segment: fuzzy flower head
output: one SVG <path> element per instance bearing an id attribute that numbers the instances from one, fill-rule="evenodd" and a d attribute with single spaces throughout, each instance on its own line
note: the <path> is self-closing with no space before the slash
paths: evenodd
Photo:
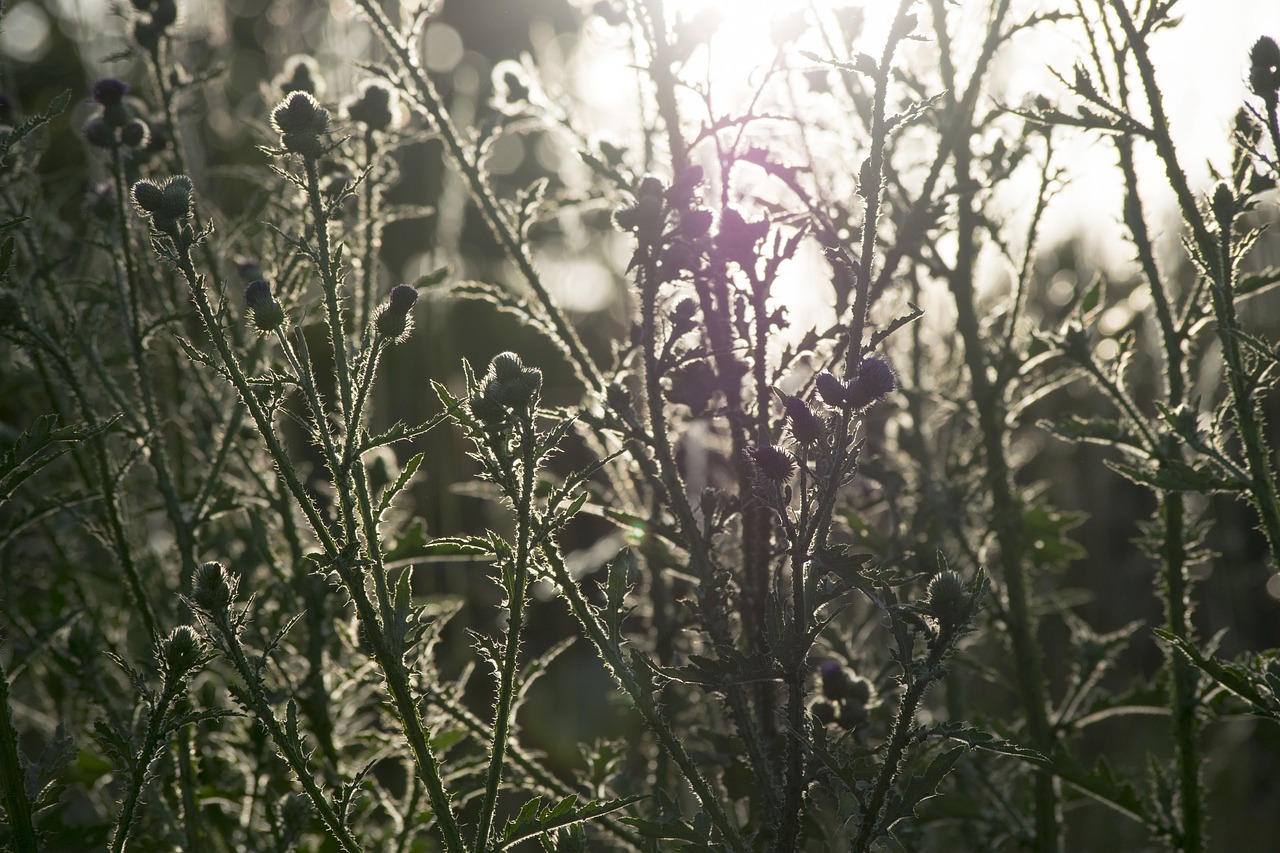
<path id="1" fill-rule="evenodd" d="M 1262 98 L 1269 104 L 1275 104 L 1280 94 L 1280 45 L 1272 38 L 1263 36 L 1256 41 L 1250 51 L 1250 64 L 1249 85 L 1254 94 Z"/>
<path id="2" fill-rule="evenodd" d="M 120 104 L 125 96 L 129 93 L 131 87 L 125 82 L 115 77 L 108 77 L 97 80 L 90 89 L 94 101 L 105 107 L 112 107 Z"/>
<path id="3" fill-rule="evenodd" d="M 244 291 L 244 297 L 253 325 L 260 331 L 265 333 L 277 330 L 285 322 L 285 315 L 281 306 L 274 296 L 270 284 L 262 279 L 255 279 L 247 284 Z"/>
<path id="4" fill-rule="evenodd" d="M 791 432 L 797 443 L 804 445 L 810 444 L 820 439 L 824 431 L 823 423 L 806 401 L 799 397 L 789 395 L 784 397 L 783 402 Z"/>
<path id="5" fill-rule="evenodd" d="M 748 459 L 752 462 L 763 477 L 772 482 L 781 484 L 791 479 L 795 471 L 796 463 L 794 457 L 787 451 L 778 445 L 768 444 L 745 448 L 744 452 Z"/>
<path id="6" fill-rule="evenodd" d="M 174 231 L 180 223 L 190 218 L 192 211 L 192 181 L 185 175 L 176 175 L 159 184 L 146 180 L 139 181 L 132 187 L 132 197 L 137 207 L 152 219 L 157 229 L 166 233 Z"/>
<path id="7" fill-rule="evenodd" d="M 861 409 L 880 401 L 896 388 L 896 378 L 892 369 L 888 362 L 878 357 L 863 359 L 856 376 L 848 385 L 846 400 L 853 409 Z"/>
<path id="8" fill-rule="evenodd" d="M 361 84 L 358 93 L 343 102 L 343 111 L 348 119 L 372 131 L 385 131 L 396 128 L 403 124 L 404 116 L 395 91 L 380 80 L 368 80 Z"/>
<path id="9" fill-rule="evenodd" d="M 282 95 L 288 95 L 293 92 L 304 92 L 320 99 L 325 95 L 326 84 L 321 72 L 320 65 L 314 57 L 304 54 L 295 54 L 285 60 L 281 73 L 272 82 L 273 87 Z"/>
<path id="10" fill-rule="evenodd" d="M 289 152 L 299 154 L 308 159 L 318 159 L 324 152 L 325 148 L 321 137 L 328 131 L 329 113 L 310 93 L 299 90 L 291 93 L 272 111 L 272 125 L 281 136 L 281 144 Z"/>
<path id="11" fill-rule="evenodd" d="M 392 343 L 399 343 L 407 338 L 412 328 L 412 319 L 411 312 L 418 299 L 418 292 L 412 285 L 402 283 L 394 287 L 389 295 L 388 301 L 380 310 L 376 317 L 375 324 L 378 334 Z"/>

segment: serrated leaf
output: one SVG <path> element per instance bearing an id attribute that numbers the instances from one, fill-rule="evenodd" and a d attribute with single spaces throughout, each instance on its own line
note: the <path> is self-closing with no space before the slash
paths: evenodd
<path id="1" fill-rule="evenodd" d="M 380 497 L 377 512 L 379 519 L 390 506 L 395 497 L 409 484 L 421 465 L 425 457 L 425 452 L 420 452 L 409 459 L 394 482 L 384 489 Z"/>

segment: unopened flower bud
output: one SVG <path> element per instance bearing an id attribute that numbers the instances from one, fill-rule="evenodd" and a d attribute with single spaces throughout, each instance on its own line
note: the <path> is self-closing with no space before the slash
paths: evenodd
<path id="1" fill-rule="evenodd" d="M 821 420 L 813 411 L 811 406 L 802 398 L 795 396 L 785 396 L 783 402 L 792 435 L 799 444 L 806 445 L 820 439 L 823 433 L 823 425 Z"/>
<path id="2" fill-rule="evenodd" d="M 475 417 L 486 424 L 493 425 L 506 420 L 508 413 L 506 406 L 496 399 L 499 392 L 499 380 L 491 377 L 482 385 L 479 393 L 472 396 L 469 402 L 470 409 Z"/>
<path id="3" fill-rule="evenodd" d="M 352 121 L 363 125 L 370 131 L 384 131 L 399 123 L 399 112 L 395 91 L 379 81 L 370 81 L 363 84 L 358 95 L 344 103 L 346 115 Z"/>
<path id="4" fill-rule="evenodd" d="M 163 202 L 163 191 L 161 187 L 148 180 L 139 180 L 132 188 L 133 199 L 138 208 L 146 213 L 153 214 L 159 210 Z"/>
<path id="5" fill-rule="evenodd" d="M 830 702 L 823 700 L 815 700 L 809 706 L 810 713 L 824 726 L 832 724 L 836 719 L 836 707 Z"/>
<path id="6" fill-rule="evenodd" d="M 834 408 L 843 408 L 847 401 L 847 386 L 828 371 L 824 370 L 818 374 L 815 380 L 815 386 L 819 395 L 825 404 Z"/>
<path id="7" fill-rule="evenodd" d="M 308 92 L 294 91 L 272 111 L 272 124 L 281 135 L 281 142 L 285 149 L 311 159 L 317 159 L 325 151 L 321 137 L 328 129 L 329 113 Z"/>
<path id="8" fill-rule="evenodd" d="M 944 629 L 954 627 L 968 617 L 972 602 L 970 595 L 961 576 L 953 571 L 947 570 L 941 572 L 930 581 L 927 591 L 927 607 L 929 614 L 936 618 Z"/>
<path id="9" fill-rule="evenodd" d="M 162 642 L 162 652 L 164 665 L 169 677 L 180 678 L 199 665 L 203 651 L 200 638 L 190 626 L 182 625 L 174 629 Z"/>
<path id="10" fill-rule="evenodd" d="M 275 87 L 283 96 L 295 92 L 303 92 L 316 97 L 323 97 L 325 86 L 319 64 L 313 57 L 303 54 L 296 54 L 285 60 L 282 73 L 274 82 Z"/>
<path id="11" fill-rule="evenodd" d="M 276 331 L 285 321 L 284 311 L 274 296 L 270 285 L 266 280 L 256 279 L 245 286 L 244 295 L 246 305 L 249 310 L 253 324 L 261 333 Z"/>
<path id="12" fill-rule="evenodd" d="M 216 618 L 227 614 L 234 596 L 234 584 L 221 564 L 217 562 L 206 562 L 197 568 L 193 580 L 192 603 L 211 617 Z"/>
<path id="13" fill-rule="evenodd" d="M 1212 208 L 1216 219 L 1224 234 L 1230 232 L 1232 221 L 1234 217 L 1234 197 L 1230 188 L 1225 182 L 1219 182 L 1215 190 L 1212 202 Z"/>
<path id="14" fill-rule="evenodd" d="M 176 175 L 167 180 L 162 188 L 161 201 L 156 211 L 157 215 L 179 220 L 184 220 L 190 217 L 192 210 L 192 181 L 185 175 Z"/>
<path id="15" fill-rule="evenodd" d="M 417 290 L 411 285 L 402 283 L 392 289 L 386 306 L 381 310 L 376 319 L 376 327 L 379 334 L 394 343 L 398 343 L 406 339 L 412 327 L 411 312 L 418 299 Z"/>
<path id="16" fill-rule="evenodd" d="M 745 453 L 765 478 L 776 483 L 783 483 L 790 479 L 794 473 L 795 467 L 795 459 L 789 452 L 779 446 L 770 444 L 746 448 Z"/>
<path id="17" fill-rule="evenodd" d="M 525 368 L 519 356 L 515 352 L 501 352 L 492 359 L 489 368 L 490 372 L 501 381 L 510 381 L 519 377 Z"/>
<path id="18" fill-rule="evenodd" d="M 849 384 L 846 398 L 850 406 L 855 409 L 862 409 L 882 399 L 896 387 L 896 381 L 893 371 L 888 362 L 878 357 L 864 359 L 860 366 L 857 375 Z"/>
<path id="19" fill-rule="evenodd" d="M 827 698 L 834 701 L 843 700 L 849 696 L 854 680 L 852 673 L 837 661 L 827 660 L 820 665 L 819 670 L 823 694 Z"/>
<path id="20" fill-rule="evenodd" d="M 114 148 L 118 143 L 115 131 L 100 117 L 95 117 L 85 124 L 82 132 L 86 141 L 95 146 L 103 148 Z"/>
<path id="21" fill-rule="evenodd" d="M 121 142 L 131 148 L 143 148 L 148 145 L 150 132 L 149 126 L 141 120 L 133 119 L 122 128 L 120 135 Z"/>
<path id="22" fill-rule="evenodd" d="M 125 95 L 130 91 L 129 85 L 123 81 L 113 77 L 107 77 L 96 81 L 91 88 L 91 93 L 94 100 L 105 107 L 111 107 L 120 104 Z"/>
<path id="23" fill-rule="evenodd" d="M 1270 104 L 1275 104 L 1280 92 L 1280 47 L 1274 39 L 1264 36 L 1256 41 L 1250 50 L 1250 66 L 1249 85 L 1254 94 L 1262 98 Z"/>

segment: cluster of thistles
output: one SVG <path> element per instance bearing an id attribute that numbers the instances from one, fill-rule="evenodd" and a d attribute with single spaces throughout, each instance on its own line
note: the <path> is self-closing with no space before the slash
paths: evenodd
<path id="1" fill-rule="evenodd" d="M 842 381 L 826 370 L 819 373 L 815 381 L 818 399 L 829 407 L 845 412 L 861 411 L 880 401 L 896 388 L 896 380 L 891 366 L 882 358 L 872 357 L 863 360 L 856 375 L 850 381 Z M 816 413 L 812 405 L 799 396 L 784 396 L 783 403 L 790 430 L 797 444 L 807 446 L 819 441 L 825 433 L 826 427 L 823 418 Z M 785 483 L 794 474 L 796 463 L 794 456 L 781 446 L 774 444 L 763 444 L 745 449 L 745 454 L 763 478 L 776 483 Z"/>

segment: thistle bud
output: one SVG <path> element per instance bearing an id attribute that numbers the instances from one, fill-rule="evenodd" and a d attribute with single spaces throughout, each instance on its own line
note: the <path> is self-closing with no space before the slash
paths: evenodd
<path id="1" fill-rule="evenodd" d="M 164 668 L 168 677 L 180 679 L 200 664 L 203 653 L 202 642 L 191 626 L 183 625 L 174 629 L 161 643 L 161 650 Z"/>
<path id="2" fill-rule="evenodd" d="M 783 483 L 790 480 L 795 470 L 795 459 L 789 452 L 777 445 L 772 444 L 746 448 L 744 452 L 747 457 L 765 478 L 776 483 Z"/>
<path id="3" fill-rule="evenodd" d="M 833 723 L 836 719 L 836 707 L 830 702 L 823 700 L 815 700 L 809 706 L 809 712 L 819 723 L 825 726 Z"/>
<path id="4" fill-rule="evenodd" d="M 1228 234 L 1231 228 L 1231 224 L 1234 217 L 1234 205 L 1235 201 L 1230 187 L 1224 182 L 1220 182 L 1215 189 L 1212 204 L 1214 214 L 1223 233 Z"/>
<path id="5" fill-rule="evenodd" d="M 251 317 L 251 321 L 258 330 L 265 333 L 277 330 L 285 321 L 284 311 L 273 295 L 270 284 L 262 279 L 256 279 L 245 286 L 244 298 Z"/>
<path id="6" fill-rule="evenodd" d="M 214 619 L 225 618 L 228 612 L 235 593 L 235 584 L 221 564 L 217 562 L 206 562 L 197 568 L 193 580 L 192 603 L 198 608 Z"/>
<path id="7" fill-rule="evenodd" d="M 495 425 L 506 420 L 508 413 L 507 408 L 496 399 L 499 384 L 497 378 L 490 378 L 484 384 L 478 394 L 472 396 L 469 403 L 472 414 L 478 419 L 488 425 Z"/>
<path id="8" fill-rule="evenodd" d="M 896 380 L 892 369 L 886 360 L 876 357 L 862 360 L 857 376 L 849 384 L 846 400 L 853 409 L 862 409 L 882 399 L 896 387 Z"/>
<path id="9" fill-rule="evenodd" d="M 320 136 L 328 130 L 329 114 L 312 95 L 304 91 L 294 91 L 272 111 L 272 124 L 281 136 L 281 142 L 285 149 L 309 159 L 317 159 L 324 153 L 324 146 Z"/>
<path id="10" fill-rule="evenodd" d="M 165 217 L 180 221 L 190 217 L 192 210 L 192 181 L 185 175 L 175 175 L 163 184 L 160 204 L 155 212 L 158 217 Z"/>
<path id="11" fill-rule="evenodd" d="M 792 435 L 799 444 L 806 445 L 814 442 L 821 438 L 823 431 L 823 424 L 807 402 L 798 396 L 785 396 L 783 402 Z"/>
<path id="12" fill-rule="evenodd" d="M 400 124 L 400 113 L 395 91 L 378 81 L 368 81 L 361 86 L 357 95 L 344 102 L 344 111 L 350 120 L 364 126 L 371 131 L 384 131 Z"/>
<path id="13" fill-rule="evenodd" d="M 132 119 L 122 129 L 120 135 L 121 142 L 128 147 L 138 149 L 147 147 L 150 137 L 150 127 L 144 122 L 137 119 Z"/>
<path id="14" fill-rule="evenodd" d="M 100 117 L 95 117 L 87 122 L 82 131 L 85 140 L 96 147 L 107 148 L 114 148 L 118 143 L 115 130 L 111 127 Z"/>
<path id="15" fill-rule="evenodd" d="M 827 659 L 819 667 L 819 673 L 823 694 L 826 698 L 835 701 L 843 700 L 849 697 L 855 680 L 851 672 L 837 661 Z"/>
<path id="16" fill-rule="evenodd" d="M 418 299 L 417 290 L 411 285 L 402 283 L 393 288 L 386 304 L 378 314 L 375 322 L 378 334 L 393 343 L 399 343 L 406 339 L 412 328 L 411 312 Z"/>
<path id="17" fill-rule="evenodd" d="M 491 361 L 489 369 L 491 373 L 501 381 L 505 382 L 517 379 L 525 369 L 520 357 L 512 352 L 502 352 L 495 356 Z"/>
<path id="18" fill-rule="evenodd" d="M 818 374 L 815 380 L 816 389 L 823 402 L 834 408 L 843 408 L 847 401 L 847 386 L 828 371 L 824 370 Z"/>
<path id="19" fill-rule="evenodd" d="M 132 187 L 132 194 L 134 202 L 139 209 L 148 214 L 153 214 L 157 212 L 163 202 L 163 191 L 161 187 L 148 180 L 140 180 Z"/>
<path id="20" fill-rule="evenodd" d="M 313 57 L 303 54 L 296 54 L 285 60 L 282 73 L 273 83 L 277 90 L 284 96 L 294 92 L 302 92 L 317 97 L 323 97 L 325 86 L 319 64 Z"/>
<path id="21" fill-rule="evenodd" d="M 953 628 L 968 617 L 972 602 L 971 597 L 961 576 L 953 571 L 947 570 L 941 572 L 930 581 L 927 591 L 927 610 L 939 623 L 945 629 Z"/>
<path id="22" fill-rule="evenodd" d="M 107 77 L 99 80 L 94 83 L 91 89 L 92 96 L 95 101 L 105 107 L 112 107 L 120 104 L 125 96 L 130 90 L 129 85 L 115 77 Z"/>
<path id="23" fill-rule="evenodd" d="M 1254 94 L 1262 98 L 1269 104 L 1276 104 L 1280 90 L 1280 47 L 1274 39 L 1264 36 L 1256 41 L 1250 50 L 1250 64 L 1249 85 Z"/>

